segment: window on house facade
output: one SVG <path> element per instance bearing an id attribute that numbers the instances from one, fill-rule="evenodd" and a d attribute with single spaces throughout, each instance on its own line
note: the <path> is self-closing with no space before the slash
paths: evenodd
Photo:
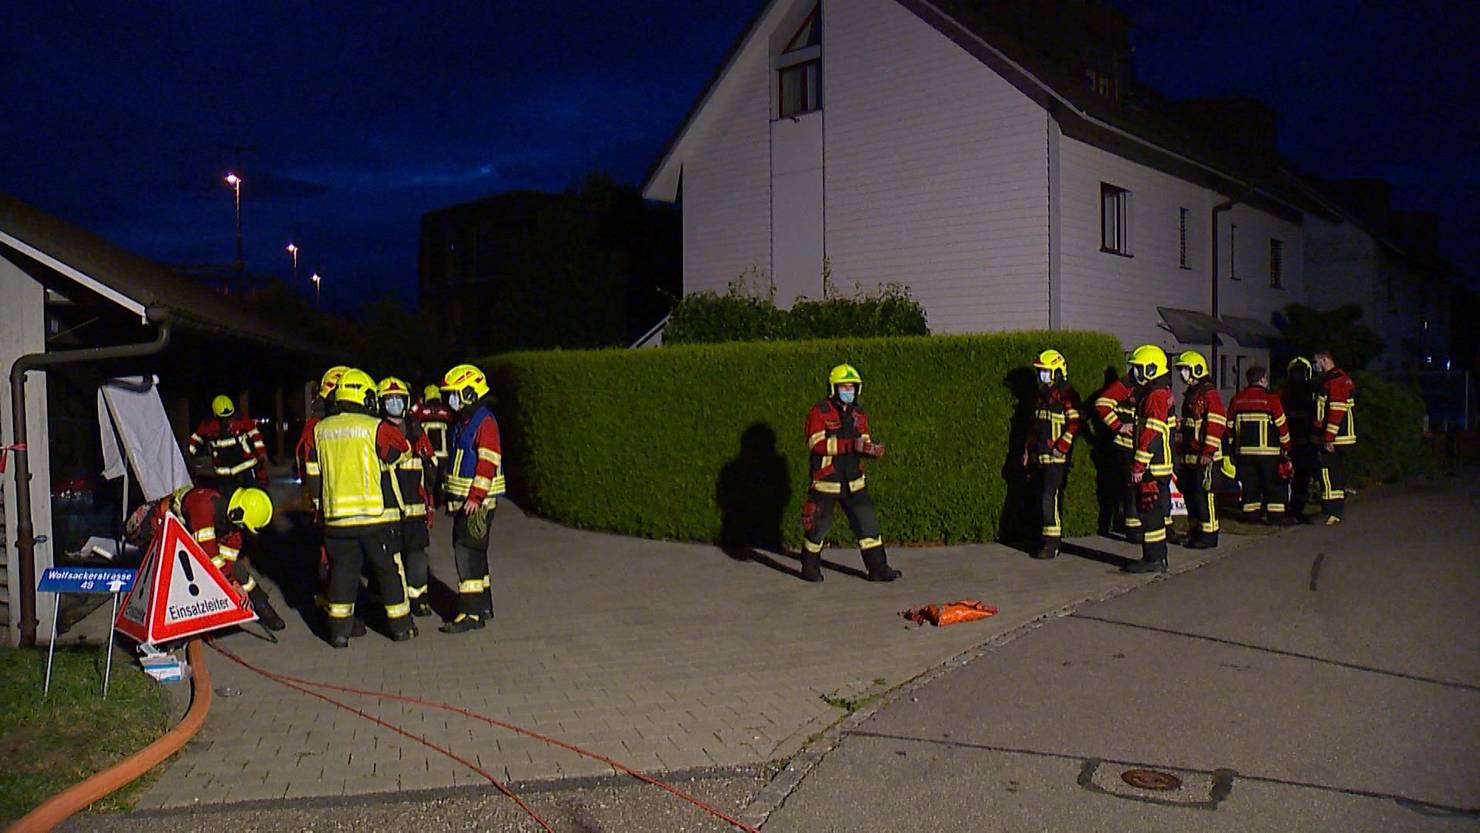
<path id="1" fill-rule="evenodd" d="M 820 8 L 814 8 L 784 47 L 778 63 L 778 114 L 784 118 L 821 109 L 821 21 Z"/>
<path id="2" fill-rule="evenodd" d="M 1179 208 L 1179 266 L 1185 269 L 1189 268 L 1188 257 L 1188 229 L 1190 210 L 1185 208 Z"/>
<path id="3" fill-rule="evenodd" d="M 1130 191 L 1107 183 L 1101 183 L 1102 231 L 1102 251 L 1129 256 L 1131 252 L 1130 247 Z"/>
<path id="4" fill-rule="evenodd" d="M 1269 267 L 1270 287 L 1275 288 L 1283 288 L 1283 241 L 1278 239 L 1270 239 Z"/>
<path id="5" fill-rule="evenodd" d="M 1236 280 L 1240 279 L 1237 272 L 1237 243 L 1238 229 L 1237 225 L 1230 225 L 1230 229 L 1228 241 L 1229 259 L 1229 275 L 1230 279 Z"/>

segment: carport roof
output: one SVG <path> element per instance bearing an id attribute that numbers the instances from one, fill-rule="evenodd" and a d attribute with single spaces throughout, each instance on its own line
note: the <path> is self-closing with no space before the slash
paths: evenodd
<path id="1" fill-rule="evenodd" d="M 1171 332 L 1180 343 L 1192 345 L 1217 344 L 1221 343 L 1217 334 L 1222 328 L 1218 320 L 1207 314 L 1192 310 L 1164 307 L 1157 307 L 1158 312 L 1164 323 L 1164 328 Z"/>
<path id="2" fill-rule="evenodd" d="M 242 309 L 240 304 L 197 285 L 158 264 L 9 195 L 0 193 L 0 245 L 99 295 L 146 320 L 157 317 L 161 309 L 182 326 L 212 334 L 255 342 L 298 353 L 315 354 L 323 351 L 317 344 L 275 322 L 266 321 Z"/>

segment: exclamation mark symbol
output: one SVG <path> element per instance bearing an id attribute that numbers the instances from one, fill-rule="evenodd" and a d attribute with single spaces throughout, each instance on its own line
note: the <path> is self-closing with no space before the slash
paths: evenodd
<path id="1" fill-rule="evenodd" d="M 190 583 L 188 589 L 191 596 L 198 596 L 200 592 L 199 587 L 194 583 L 195 579 L 188 555 L 184 550 L 178 552 L 178 557 L 186 577 Z"/>

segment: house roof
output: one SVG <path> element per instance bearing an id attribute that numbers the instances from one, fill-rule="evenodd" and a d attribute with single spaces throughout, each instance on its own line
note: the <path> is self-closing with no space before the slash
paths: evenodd
<path id="1" fill-rule="evenodd" d="M 1243 153 L 1211 141 L 1204 130 L 1148 88 L 1140 87 L 1134 100 L 1116 100 L 1096 94 L 1081 78 L 1077 78 L 994 24 L 978 0 L 894 0 L 1003 77 L 1017 89 L 1051 113 L 1065 134 L 1150 166 L 1215 189 L 1298 223 L 1303 211 L 1329 216 L 1330 208 L 1286 182 L 1282 170 L 1252 153 Z M 677 191 L 677 156 L 690 128 L 743 47 L 773 7 L 786 0 L 767 0 L 732 48 L 671 139 L 647 178 L 643 193 L 649 197 L 666 198 Z"/>
<path id="2" fill-rule="evenodd" d="M 1163 325 L 1179 342 L 1190 345 L 1221 344 L 1221 340 L 1217 334 L 1222 329 L 1218 320 L 1210 315 L 1198 311 L 1158 306 L 1157 310 L 1164 323 Z"/>
<path id="3" fill-rule="evenodd" d="M 308 354 L 321 353 L 321 347 L 281 325 L 261 319 L 243 310 L 239 303 L 194 284 L 158 264 L 6 194 L 0 193 L 0 249 L 14 252 L 87 289 L 145 320 L 157 319 L 159 311 L 164 309 L 172 320 L 188 328 Z"/>

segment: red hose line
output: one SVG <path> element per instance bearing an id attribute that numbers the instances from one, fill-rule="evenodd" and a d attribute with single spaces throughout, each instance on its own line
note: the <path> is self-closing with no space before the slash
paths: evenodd
<path id="1" fill-rule="evenodd" d="M 304 694 L 314 697 L 357 715 L 407 738 L 422 744 L 467 767 L 486 779 L 502 793 L 511 799 L 548 833 L 556 833 L 553 827 L 517 795 L 509 787 L 483 768 L 450 750 L 413 733 L 397 725 L 384 720 L 355 707 L 310 689 L 312 682 L 298 680 L 255 666 L 228 650 L 210 642 L 212 648 L 235 662 L 273 681 Z"/>
<path id="2" fill-rule="evenodd" d="M 658 787 L 747 833 L 762 833 L 758 829 L 667 783 L 654 778 L 608 757 L 519 726 L 448 704 L 421 698 L 378 691 L 366 690 L 292 677 L 257 667 L 226 649 L 212 643 L 213 648 L 244 667 L 294 688 L 304 686 L 419 705 L 453 713 L 544 742 L 609 765 L 636 779 Z M 324 697 L 315 692 L 307 691 L 315 696 Z"/>

